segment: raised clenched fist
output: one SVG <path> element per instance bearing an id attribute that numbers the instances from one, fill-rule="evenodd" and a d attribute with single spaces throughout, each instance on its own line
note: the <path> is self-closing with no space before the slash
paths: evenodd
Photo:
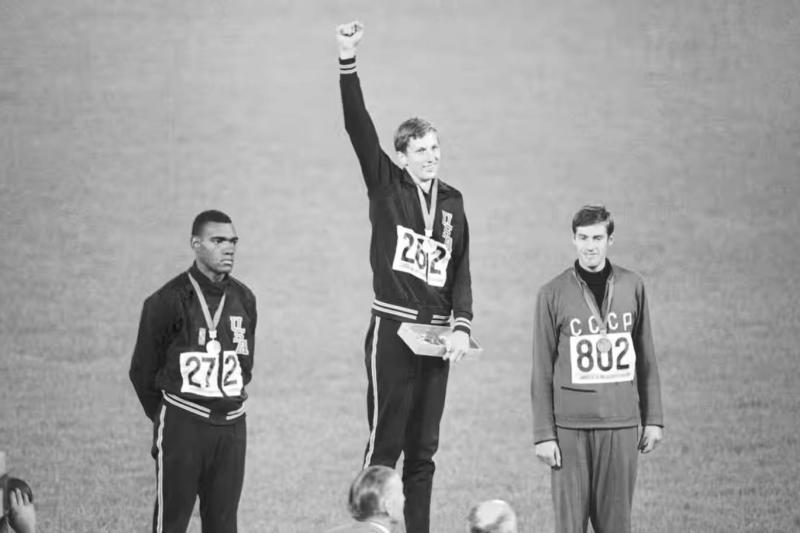
<path id="1" fill-rule="evenodd" d="M 355 50 L 363 37 L 364 31 L 364 27 L 362 23 L 358 21 L 353 21 L 348 23 L 342 24 L 337 27 L 337 41 L 339 45 L 340 57 L 344 59 L 350 58 L 355 56 Z"/>

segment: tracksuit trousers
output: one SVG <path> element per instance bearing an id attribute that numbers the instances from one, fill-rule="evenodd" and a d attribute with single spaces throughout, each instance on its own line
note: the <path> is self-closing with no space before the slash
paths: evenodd
<path id="1" fill-rule="evenodd" d="M 153 523 L 153 533 L 185 533 L 198 495 L 200 500 L 200 511 L 203 533 L 237 533 L 237 512 L 244 477 L 246 442 L 246 421 L 243 415 L 230 425 L 213 425 L 175 406 L 164 402 L 159 409 L 155 424 L 152 454 L 156 462 L 157 493 Z"/>
<path id="2" fill-rule="evenodd" d="M 557 533 L 585 533 L 590 519 L 595 533 L 631 533 L 631 508 L 637 471 L 638 451 L 638 427 L 611 429 L 570 429 L 557 427 L 558 444 L 561 451 L 562 465 L 560 469 L 551 469 L 551 483 Z"/>
<path id="3" fill-rule="evenodd" d="M 401 322 L 373 315 L 365 342 L 365 361 L 368 379 L 367 405 L 370 433 L 363 466 L 382 465 L 395 468 L 402 451 L 404 458 L 402 476 L 406 501 L 405 511 L 406 533 L 428 533 L 430 525 L 430 508 L 433 476 L 435 468 L 433 457 L 438 447 L 440 421 L 444 410 L 449 363 L 441 358 L 415 355 L 397 334 Z"/>

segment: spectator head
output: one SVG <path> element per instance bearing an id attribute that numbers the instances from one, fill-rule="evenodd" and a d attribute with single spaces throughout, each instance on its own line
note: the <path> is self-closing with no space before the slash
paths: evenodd
<path id="1" fill-rule="evenodd" d="M 349 510 L 354 519 L 361 521 L 365 521 L 371 518 L 385 517 L 395 521 L 402 521 L 405 498 L 403 492 L 403 486 L 401 478 L 395 470 L 385 466 L 374 465 L 366 468 L 359 473 L 351 485 L 349 493 Z"/>
<path id="2" fill-rule="evenodd" d="M 502 500 L 489 500 L 480 503 L 472 507 L 468 516 L 468 533 L 517 533 L 517 519 L 513 510 L 509 504 Z"/>

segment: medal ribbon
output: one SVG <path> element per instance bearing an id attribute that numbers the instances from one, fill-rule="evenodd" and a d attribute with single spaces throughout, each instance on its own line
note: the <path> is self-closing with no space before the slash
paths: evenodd
<path id="1" fill-rule="evenodd" d="M 433 227 L 435 216 L 438 192 L 438 178 L 434 178 L 431 190 L 431 202 L 429 210 L 421 187 L 418 183 L 417 185 L 417 190 L 423 215 L 425 226 L 425 234 L 428 239 L 431 239 L 433 234 Z"/>
<path id="2" fill-rule="evenodd" d="M 607 327 L 605 319 L 608 315 L 610 313 L 611 301 L 613 297 L 613 280 L 609 277 L 606 287 L 606 293 L 605 297 L 606 309 L 605 315 L 602 315 L 600 309 L 599 309 L 592 293 L 585 285 L 585 282 L 581 280 L 577 271 L 575 274 L 578 279 L 584 299 L 591 312 L 597 321 L 600 328 L 601 335 L 605 336 L 607 333 Z"/>
<path id="3" fill-rule="evenodd" d="M 226 297 L 224 292 L 212 320 L 208 304 L 200 287 L 199 284 L 190 273 L 187 273 L 198 297 L 201 307 L 209 332 L 209 336 L 212 340 L 216 340 L 216 328 L 220 320 Z"/>

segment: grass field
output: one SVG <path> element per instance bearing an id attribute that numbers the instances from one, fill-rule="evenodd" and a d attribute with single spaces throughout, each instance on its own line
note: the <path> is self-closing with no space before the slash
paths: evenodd
<path id="1" fill-rule="evenodd" d="M 367 31 L 359 61 L 366 100 L 387 147 L 394 126 L 414 113 L 432 119 L 442 132 L 443 178 L 464 191 L 472 238 L 475 334 L 486 348 L 485 358 L 458 365 L 451 374 L 433 497 L 433 530 L 461 532 L 469 504 L 490 497 L 509 499 L 520 515 L 522 531 L 552 531 L 548 471 L 532 457 L 529 387 L 532 307 L 536 289 L 572 261 L 568 220 L 580 204 L 603 200 L 615 215 L 618 230 L 611 259 L 640 271 L 648 283 L 667 425 L 663 447 L 642 459 L 634 506 L 635 532 L 787 532 L 800 530 L 800 417 L 798 231 L 800 227 L 800 4 L 791 1 L 559 2 L 451 0 L 394 2 L 186 1 L 0 0 L 0 219 L 5 236 L 0 257 L 0 443 L 13 473 L 31 481 L 41 532 L 147 532 L 155 489 L 149 427 L 126 376 L 142 299 L 190 263 L 189 224 L 196 212 L 213 206 L 231 212 L 241 239 L 235 274 L 257 292 L 260 315 L 254 380 L 249 390 L 247 471 L 239 527 L 246 532 L 312 532 L 343 522 L 346 488 L 357 469 L 367 433 L 362 347 L 371 296 L 366 195 L 342 123 L 333 30 L 336 24 L 359 17 Z"/>

